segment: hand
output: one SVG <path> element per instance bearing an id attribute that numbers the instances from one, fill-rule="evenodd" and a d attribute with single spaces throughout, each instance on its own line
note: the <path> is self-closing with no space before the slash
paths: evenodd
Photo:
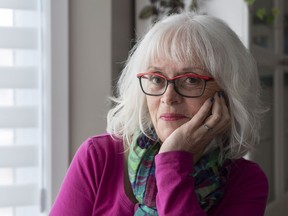
<path id="1" fill-rule="evenodd" d="M 162 144 L 159 153 L 173 151 L 186 151 L 192 153 L 194 159 L 194 163 L 198 161 L 201 157 L 206 147 L 210 142 L 214 138 L 218 135 L 223 133 L 230 128 L 230 116 L 228 108 L 225 102 L 225 99 L 222 92 L 216 92 L 214 98 L 208 98 L 204 103 L 199 110 L 192 119 L 175 130 Z"/>

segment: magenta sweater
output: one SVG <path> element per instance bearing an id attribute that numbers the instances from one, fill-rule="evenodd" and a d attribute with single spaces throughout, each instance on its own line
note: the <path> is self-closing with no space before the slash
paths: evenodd
<path id="1" fill-rule="evenodd" d="M 264 214 L 268 192 L 268 184 L 266 176 L 259 166 L 253 162 L 243 159 L 239 159 L 235 161 L 227 184 L 225 187 L 225 195 L 219 204 L 211 209 L 207 214 L 200 208 L 194 190 L 194 179 L 187 176 L 193 169 L 191 157 L 190 153 L 179 151 L 159 154 L 155 158 L 156 168 L 156 175 L 158 191 L 157 198 L 157 207 L 159 215 L 184 216 L 202 216 L 207 215 L 232 216 L 263 216 Z M 114 141 L 108 134 L 92 137 L 83 143 L 77 152 L 70 166 L 59 193 L 50 213 L 50 216 L 87 216 L 94 215 L 132 216 L 134 211 L 134 205 L 127 197 L 124 190 L 124 164 L 123 143 Z"/>

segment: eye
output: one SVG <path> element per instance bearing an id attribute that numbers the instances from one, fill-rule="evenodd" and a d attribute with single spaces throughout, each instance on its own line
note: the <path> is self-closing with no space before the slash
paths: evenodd
<path id="1" fill-rule="evenodd" d="M 186 77 L 184 81 L 186 85 L 192 84 L 191 85 L 199 84 L 201 81 L 200 79 L 192 77 L 187 77 L 187 79 Z"/>
<path id="2" fill-rule="evenodd" d="M 165 83 L 165 79 L 159 76 L 155 75 L 151 75 L 149 78 L 149 81 L 154 84 L 157 85 L 159 85 Z"/>

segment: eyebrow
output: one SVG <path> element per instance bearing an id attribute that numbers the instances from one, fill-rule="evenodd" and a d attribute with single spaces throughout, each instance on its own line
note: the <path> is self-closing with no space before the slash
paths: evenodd
<path id="1" fill-rule="evenodd" d="M 158 67 L 153 66 L 149 66 L 148 69 L 149 70 L 154 70 L 162 72 L 160 71 L 164 70 Z"/>

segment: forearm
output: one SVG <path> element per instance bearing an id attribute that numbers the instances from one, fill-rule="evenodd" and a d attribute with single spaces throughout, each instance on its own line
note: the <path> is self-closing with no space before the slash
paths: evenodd
<path id="1" fill-rule="evenodd" d="M 156 166 L 156 173 L 157 185 L 158 191 L 156 200 L 157 208 L 159 215 L 176 215 L 203 216 L 207 214 L 202 210 L 199 204 L 198 200 L 194 191 L 194 179 L 191 173 L 193 173 L 193 158 L 191 154 L 183 151 L 175 151 L 177 152 L 162 153 L 157 155 L 155 160 Z"/>

